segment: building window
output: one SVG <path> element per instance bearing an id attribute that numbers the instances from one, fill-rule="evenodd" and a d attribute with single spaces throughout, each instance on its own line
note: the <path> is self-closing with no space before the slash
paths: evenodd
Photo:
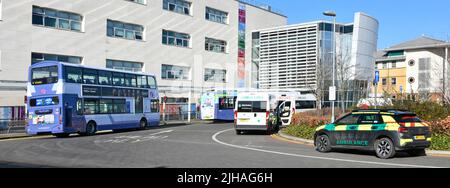
<path id="1" fill-rule="evenodd" d="M 84 58 L 76 56 L 58 55 L 50 54 L 38 53 L 32 52 L 31 57 L 31 64 L 34 64 L 43 61 L 57 61 L 61 62 L 77 64 L 81 64 L 83 59 Z"/>
<path id="2" fill-rule="evenodd" d="M 82 26 L 83 18 L 84 17 L 79 14 L 72 13 L 68 12 L 45 8 L 40 7 L 36 6 L 33 6 L 33 12 L 32 23 L 33 25 L 37 25 L 59 29 L 66 30 L 78 31 L 82 31 Z"/>
<path id="3" fill-rule="evenodd" d="M 387 69 L 387 62 L 383 62 L 382 65 L 382 69 Z"/>
<path id="4" fill-rule="evenodd" d="M 408 81 L 409 81 L 410 85 L 411 84 L 415 83 L 415 78 L 414 77 L 410 77 Z"/>
<path id="5" fill-rule="evenodd" d="M 114 69 L 118 70 L 122 70 L 136 72 L 143 72 L 143 63 L 137 62 L 126 61 L 114 60 L 107 59 L 106 62 L 106 68 Z"/>
<path id="6" fill-rule="evenodd" d="M 208 20 L 215 22 L 226 24 L 228 23 L 228 13 L 215 9 L 207 7 L 206 6 L 206 10 L 205 19 Z"/>
<path id="7" fill-rule="evenodd" d="M 144 27 L 139 25 L 126 23 L 121 22 L 117 21 L 107 20 L 107 36 L 111 37 L 122 38 L 132 40 L 139 40 L 141 41 L 145 39 L 143 37 Z"/>
<path id="8" fill-rule="evenodd" d="M 146 3 L 147 5 L 146 0 L 125 0 L 127 1 L 134 2 L 140 4 L 146 5 Z"/>
<path id="9" fill-rule="evenodd" d="M 395 78 L 391 78 L 391 83 L 392 85 L 396 85 L 397 83 L 397 79 Z"/>
<path id="10" fill-rule="evenodd" d="M 227 42 L 225 41 L 209 38 L 205 38 L 205 50 L 208 51 L 224 53 L 226 53 L 227 49 Z"/>
<path id="11" fill-rule="evenodd" d="M 410 60 L 408 63 L 409 66 L 414 66 L 415 65 L 415 61 L 414 60 Z"/>
<path id="12" fill-rule="evenodd" d="M 191 10 L 191 3 L 186 1 L 180 0 L 163 0 L 163 9 L 187 15 L 190 15 Z"/>
<path id="13" fill-rule="evenodd" d="M 214 69 L 205 69 L 204 81 L 211 82 L 226 82 L 226 70 Z"/>
<path id="14" fill-rule="evenodd" d="M 382 85 L 385 86 L 387 85 L 387 80 L 388 79 L 384 78 L 382 80 Z"/>
<path id="15" fill-rule="evenodd" d="M 190 69 L 189 67 L 177 66 L 171 65 L 167 65 L 163 64 L 162 66 L 161 73 L 161 78 L 163 79 L 182 80 L 189 80 L 189 75 Z"/>
<path id="16" fill-rule="evenodd" d="M 392 69 L 393 68 L 397 68 L 397 64 L 394 60 L 391 64 Z"/>
<path id="17" fill-rule="evenodd" d="M 186 48 L 190 47 L 190 35 L 182 33 L 175 32 L 173 31 L 163 30 L 162 37 L 162 43 L 168 45 L 183 47 L 187 47 Z"/>

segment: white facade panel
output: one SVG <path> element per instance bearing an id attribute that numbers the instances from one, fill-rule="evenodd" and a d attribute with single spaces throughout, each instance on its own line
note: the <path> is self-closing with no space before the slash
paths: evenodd
<path id="1" fill-rule="evenodd" d="M 2 71 L 0 75 L 0 80 L 27 81 L 27 70 L 31 62 L 31 52 L 82 57 L 84 65 L 102 68 L 106 67 L 106 59 L 128 61 L 143 63 L 143 71 L 156 74 L 159 85 L 163 91 L 161 95 L 166 95 L 170 97 L 187 97 L 188 88 L 197 88 L 197 93 L 192 97 L 197 98 L 203 89 L 214 87 L 225 87 L 234 88 L 236 84 L 235 79 L 237 74 L 238 20 L 238 10 L 239 2 L 234 0 L 191 0 L 191 16 L 169 11 L 163 9 L 163 0 L 147 1 L 146 5 L 131 2 L 123 0 L 58 0 L 52 1 L 42 0 L 26 1 L 2 0 L 3 7 L 0 25 L 0 49 L 2 53 Z M 32 20 L 33 5 L 79 14 L 83 16 L 82 32 L 70 31 L 33 25 Z M 248 83 L 251 77 L 251 30 L 281 26 L 287 24 L 287 18 L 278 14 L 250 5 L 246 5 L 247 14 L 246 61 L 247 77 Z M 107 20 L 112 20 L 144 26 L 144 41 L 107 37 Z M 167 30 L 190 34 L 190 44 L 189 48 L 171 46 L 162 44 L 162 30 Z M 169 80 L 161 78 L 161 68 L 162 64 L 190 67 L 189 80 Z M 226 82 L 204 82 L 204 68 L 222 69 L 227 70 Z M 227 53 L 205 51 L 205 37 L 223 40 L 227 42 Z M 217 9 L 228 13 L 228 20 L 227 24 L 210 21 L 205 18 L 206 7 Z M 16 96 L 24 96 L 26 91 L 17 91 Z"/>

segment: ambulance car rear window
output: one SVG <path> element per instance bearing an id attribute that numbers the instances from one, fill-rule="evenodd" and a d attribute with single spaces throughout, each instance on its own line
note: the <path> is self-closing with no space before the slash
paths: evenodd
<path id="1" fill-rule="evenodd" d="M 395 115 L 394 118 L 398 123 L 419 123 L 423 121 L 415 115 L 411 114 L 409 115 Z"/>

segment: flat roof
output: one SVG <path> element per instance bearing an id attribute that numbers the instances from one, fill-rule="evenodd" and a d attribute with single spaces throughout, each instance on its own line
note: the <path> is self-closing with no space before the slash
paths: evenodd
<path id="1" fill-rule="evenodd" d="M 270 5 L 266 4 L 259 3 L 255 0 L 235 0 L 235 1 L 260 9 L 274 14 L 287 18 L 280 10 L 274 9 Z M 263 6 L 271 7 L 270 8 L 270 10 L 264 7 Z"/>

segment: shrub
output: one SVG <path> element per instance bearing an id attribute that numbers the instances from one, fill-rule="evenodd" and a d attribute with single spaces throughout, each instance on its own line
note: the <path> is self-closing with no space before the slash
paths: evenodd
<path id="1" fill-rule="evenodd" d="M 301 138 L 312 140 L 314 139 L 315 127 L 313 127 L 306 125 L 296 125 L 294 126 L 289 126 L 283 130 L 283 132 L 289 135 Z"/>

